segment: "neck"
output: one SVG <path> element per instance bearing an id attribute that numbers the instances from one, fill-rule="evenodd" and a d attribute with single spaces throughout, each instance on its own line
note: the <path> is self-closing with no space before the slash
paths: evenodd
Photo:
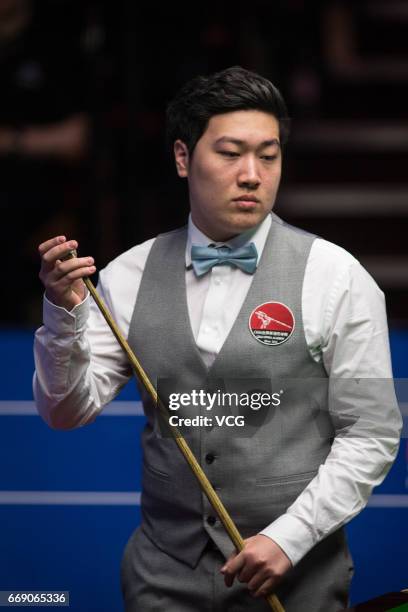
<path id="1" fill-rule="evenodd" d="M 240 234 L 235 234 L 223 233 L 222 231 L 218 231 L 214 229 L 207 228 L 201 225 L 201 223 L 196 221 L 192 213 L 191 217 L 194 224 L 198 230 L 203 233 L 206 237 L 215 242 L 225 242 L 235 237 Z"/>

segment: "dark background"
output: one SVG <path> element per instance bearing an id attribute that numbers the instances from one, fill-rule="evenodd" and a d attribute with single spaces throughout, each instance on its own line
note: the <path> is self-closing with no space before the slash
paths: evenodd
<path id="1" fill-rule="evenodd" d="M 287 220 L 349 249 L 370 271 L 385 292 L 392 326 L 407 325 L 408 254 L 406 246 L 408 199 L 408 181 L 406 176 L 408 77 L 407 1 L 339 1 L 314 2 L 255 0 L 248 2 L 169 3 L 141 5 L 132 1 L 0 0 L 0 197 L 2 215 L 4 272 L 0 319 L 2 327 L 37 327 L 41 321 L 41 287 L 38 276 L 37 244 L 54 235 L 63 234 L 79 240 L 81 255 L 94 255 L 98 269 L 128 247 L 185 222 L 188 207 L 186 184 L 176 176 L 173 162 L 164 145 L 164 113 L 167 102 L 187 79 L 238 64 L 270 78 L 283 92 L 292 118 L 292 134 L 284 155 L 284 173 L 276 211 Z M 58 151 L 41 151 L 42 129 L 57 128 L 79 118 L 81 125 L 77 149 L 63 144 Z M 25 26 L 11 39 L 1 35 L 6 5 L 24 3 L 30 16 Z M 1 134 L 4 129 L 18 132 L 18 138 L 2 149 Z M 37 128 L 37 144 L 25 151 L 25 134 Z"/>

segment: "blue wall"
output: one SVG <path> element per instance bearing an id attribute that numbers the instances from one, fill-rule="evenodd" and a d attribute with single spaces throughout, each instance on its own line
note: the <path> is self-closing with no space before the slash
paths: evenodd
<path id="1" fill-rule="evenodd" d="M 32 334 L 20 332 L 3 332 L 0 337 L 1 373 L 0 408 L 0 515 L 1 535 L 0 558 L 0 590 L 70 590 L 70 609 L 76 612 L 114 612 L 122 610 L 119 576 L 120 560 L 125 543 L 140 519 L 137 493 L 140 489 L 140 461 L 139 438 L 144 418 L 137 413 L 137 398 L 133 383 L 125 388 L 114 408 L 85 428 L 69 432 L 51 431 L 33 411 L 31 381 L 33 369 L 32 348 Z M 353 583 L 352 596 L 354 603 L 384 592 L 408 588 L 408 572 L 405 561 L 408 538 L 408 508 L 406 443 L 404 439 L 396 462 L 384 484 L 376 490 L 372 500 L 373 506 L 366 509 L 348 527 L 349 539 L 356 566 L 356 576 Z M 408 331 L 394 331 L 391 336 L 395 377 L 408 377 Z M 101 491 L 107 493 L 102 500 L 99 496 Z"/>

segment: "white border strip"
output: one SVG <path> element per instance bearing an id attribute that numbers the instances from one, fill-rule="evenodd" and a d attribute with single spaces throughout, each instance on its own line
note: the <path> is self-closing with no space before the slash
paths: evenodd
<path id="1" fill-rule="evenodd" d="M 137 491 L 132 492 L 76 491 L 0 491 L 0 505 L 79 505 L 114 506 L 140 506 L 141 493 Z"/>
<path id="2" fill-rule="evenodd" d="M 142 416 L 144 415 L 141 401 L 115 401 L 107 405 L 100 414 L 100 416 Z M 6 401 L 0 401 L 0 416 L 38 416 L 38 412 L 34 401 Z"/>

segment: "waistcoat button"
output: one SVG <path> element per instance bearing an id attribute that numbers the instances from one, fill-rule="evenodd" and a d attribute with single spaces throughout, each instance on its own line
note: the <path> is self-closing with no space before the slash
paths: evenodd
<path id="1" fill-rule="evenodd" d="M 215 456 L 211 453 L 208 453 L 205 457 L 207 464 L 211 464 L 215 460 Z"/>
<path id="2" fill-rule="evenodd" d="M 211 526 L 215 525 L 216 521 L 216 517 L 212 516 L 208 516 L 207 519 L 207 523 Z"/>

